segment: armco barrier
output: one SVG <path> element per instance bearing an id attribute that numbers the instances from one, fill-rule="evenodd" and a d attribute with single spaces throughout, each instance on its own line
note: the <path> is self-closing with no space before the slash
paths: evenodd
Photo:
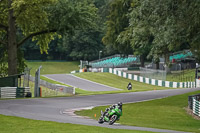
<path id="1" fill-rule="evenodd" d="M 122 77 L 126 78 L 140 82 L 142 82 L 148 84 L 159 86 L 165 87 L 180 88 L 194 88 L 195 86 L 195 82 L 176 82 L 166 81 L 154 79 L 152 79 L 140 76 L 132 74 L 128 74 L 128 73 L 121 71 L 123 70 L 118 70 L 111 68 L 109 68 L 108 72 L 119 76 Z"/>
<path id="2" fill-rule="evenodd" d="M 192 95 L 188 96 L 188 105 L 189 109 L 191 109 L 192 111 L 193 107 L 193 99 L 197 99 L 195 100 L 200 99 L 200 94 L 194 94 L 196 95 Z"/>
<path id="3" fill-rule="evenodd" d="M 52 90 L 59 90 L 59 91 L 64 93 L 73 94 L 74 96 L 75 92 L 75 88 L 73 87 L 69 87 L 57 84 L 50 83 L 44 80 L 41 80 L 40 78 L 40 86 L 43 86 L 48 88 Z M 35 78 L 31 76 L 30 77 L 30 81 L 35 82 Z"/>
<path id="4" fill-rule="evenodd" d="M 27 92 L 30 92 L 30 88 L 28 87 L 23 88 L 15 87 L 1 87 L 0 90 L 0 98 L 24 98 L 26 96 Z"/>
<path id="5" fill-rule="evenodd" d="M 2 87 L 1 90 L 1 98 L 16 98 L 16 91 L 17 87 Z"/>
<path id="6" fill-rule="evenodd" d="M 63 93 L 73 94 L 74 96 L 75 92 L 75 88 L 73 87 L 67 87 L 63 85 L 56 84 L 56 89 L 60 89 L 58 90 Z"/>
<path id="7" fill-rule="evenodd" d="M 193 109 L 193 114 L 198 115 L 196 116 L 200 116 L 200 101 L 196 100 L 198 99 L 193 98 L 193 107 L 192 111 Z"/>

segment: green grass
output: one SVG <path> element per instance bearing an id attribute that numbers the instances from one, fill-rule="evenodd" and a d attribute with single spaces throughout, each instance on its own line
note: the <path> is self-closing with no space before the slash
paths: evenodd
<path id="1" fill-rule="evenodd" d="M 40 80 L 41 79 L 53 84 L 58 84 L 66 86 L 71 87 L 71 86 L 65 84 L 54 80 L 48 78 L 43 76 L 40 76 Z"/>
<path id="2" fill-rule="evenodd" d="M 156 90 L 171 89 L 173 88 L 162 87 L 151 85 L 143 83 L 128 79 L 120 77 L 116 75 L 108 73 L 96 73 L 89 72 L 85 73 L 76 73 L 75 76 L 77 76 L 81 78 L 87 79 L 92 81 L 106 85 L 117 88 L 124 90 L 126 90 L 128 93 L 126 86 L 127 88 L 128 83 L 131 82 L 132 84 L 132 91 L 141 91 Z"/>
<path id="3" fill-rule="evenodd" d="M 191 70 L 186 70 L 174 72 L 170 74 L 167 74 L 166 80 L 169 81 L 181 82 L 194 81 L 195 79 L 195 69 L 189 69 Z"/>
<path id="4" fill-rule="evenodd" d="M 149 101 L 136 103 L 128 104 L 124 104 L 123 107 L 123 115 L 120 120 L 119 123 L 124 125 L 128 125 L 145 127 L 149 127 L 163 129 L 168 129 L 182 131 L 186 131 L 191 132 L 200 133 L 200 120 L 195 119 L 186 112 L 185 108 L 187 107 L 188 101 L 188 96 L 193 94 L 197 94 L 200 93 L 200 91 L 196 91 L 198 92 L 194 92 L 186 94 L 160 99 Z M 92 118 L 97 120 L 100 116 L 100 110 L 104 110 L 109 106 L 105 106 L 103 107 L 98 107 L 94 108 L 91 110 L 85 110 L 76 112 L 77 114 L 85 116 L 88 116 Z M 94 116 L 94 114 L 98 114 L 96 118 Z"/>
<path id="5" fill-rule="evenodd" d="M 83 90 L 79 88 L 76 88 L 76 95 L 94 95 L 107 94 L 111 94 L 122 93 L 126 93 L 131 92 L 127 90 L 121 91 L 89 91 Z"/>
<path id="6" fill-rule="evenodd" d="M 22 118 L 17 117 L 0 115 L 0 132 L 3 133 L 152 133 L 154 132 L 141 131 L 123 130 L 117 129 L 101 128 L 103 127 L 88 126 L 71 124 L 61 123 L 45 121 L 33 120 Z"/>
<path id="7" fill-rule="evenodd" d="M 79 69 L 78 64 L 79 66 L 79 62 L 75 61 L 77 62 L 73 61 L 75 62 L 26 62 L 29 68 L 33 68 L 31 70 L 31 75 L 34 76 L 35 76 L 35 74 L 36 70 L 40 67 L 38 66 L 41 66 L 42 64 L 41 75 L 48 74 L 56 74 L 69 73 L 74 70 L 78 70 Z"/>
<path id="8" fill-rule="evenodd" d="M 70 94 L 68 94 L 58 91 L 53 90 L 43 86 L 41 86 L 42 90 L 42 97 L 59 97 L 63 96 L 61 97 L 66 96 L 70 96 Z M 30 90 L 32 94 L 32 97 L 34 97 L 34 83 L 30 81 L 29 84 Z"/>

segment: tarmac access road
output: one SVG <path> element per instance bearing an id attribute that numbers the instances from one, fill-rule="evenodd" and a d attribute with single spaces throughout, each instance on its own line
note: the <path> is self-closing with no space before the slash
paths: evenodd
<path id="1" fill-rule="evenodd" d="M 98 124 L 98 122 L 94 120 L 83 117 L 77 116 L 72 113 L 76 110 L 80 110 L 86 108 L 91 108 L 96 106 L 109 105 L 114 104 L 120 101 L 124 103 L 131 103 L 145 101 L 149 100 L 162 98 L 186 93 L 195 91 L 200 90 L 199 88 L 197 89 L 181 89 L 159 90 L 154 91 L 136 92 L 129 93 L 111 94 L 97 95 L 83 96 L 65 97 L 51 98 L 44 98 L 24 99 L 4 100 L 0 100 L 0 114 L 12 116 L 22 117 L 36 120 L 55 121 L 55 122 L 68 123 L 86 125 L 104 127 L 118 129 L 122 129 L 137 130 L 157 132 L 172 133 L 187 133 L 185 132 L 177 131 L 161 129 L 150 128 L 131 126 L 126 126 L 118 124 L 111 125 L 105 124 Z M 96 112 L 99 113 L 101 112 Z"/>
<path id="2" fill-rule="evenodd" d="M 71 74 L 51 74 L 49 75 L 41 75 L 43 76 L 56 81 L 72 86 L 76 88 L 78 88 L 88 91 L 113 91 L 120 90 L 122 89 L 115 88 L 108 86 L 104 85 L 91 81 L 77 77 Z"/>

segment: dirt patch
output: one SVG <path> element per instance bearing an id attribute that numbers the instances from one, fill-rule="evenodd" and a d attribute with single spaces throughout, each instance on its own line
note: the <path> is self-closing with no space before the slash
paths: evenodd
<path id="1" fill-rule="evenodd" d="M 185 107 L 184 109 L 186 110 L 187 114 L 191 115 L 194 119 L 199 120 L 200 120 L 200 117 L 192 113 L 194 112 L 190 109 Z"/>

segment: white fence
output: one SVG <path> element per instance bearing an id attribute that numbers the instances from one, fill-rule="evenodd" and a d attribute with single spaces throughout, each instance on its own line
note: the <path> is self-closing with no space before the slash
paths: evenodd
<path id="1" fill-rule="evenodd" d="M 178 88 L 195 88 L 195 82 L 175 82 L 162 80 L 147 78 L 149 77 L 143 77 L 138 75 L 132 74 L 127 73 L 122 70 L 117 69 L 109 68 L 108 72 L 116 75 L 122 77 L 137 81 L 142 82 L 148 84 L 159 86 L 167 87 Z M 200 87 L 200 80 L 197 80 L 197 87 Z"/>
<path id="2" fill-rule="evenodd" d="M 198 79 L 196 79 L 196 87 L 200 87 L 200 80 Z"/>

